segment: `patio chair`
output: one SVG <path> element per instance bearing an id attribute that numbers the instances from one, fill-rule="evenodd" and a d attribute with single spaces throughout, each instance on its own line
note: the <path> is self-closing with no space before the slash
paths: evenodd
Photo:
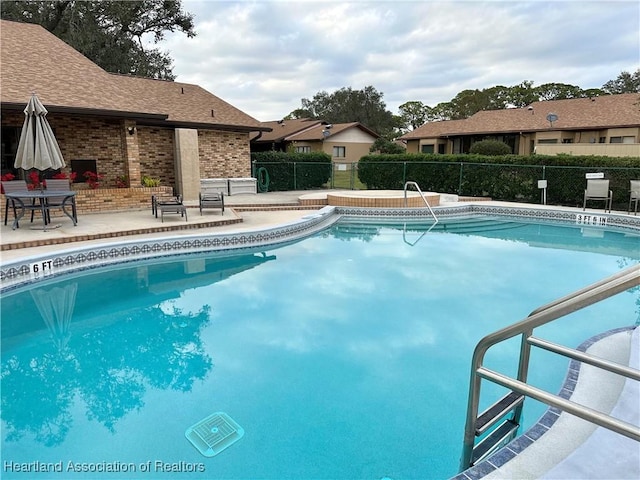
<path id="1" fill-rule="evenodd" d="M 56 191 L 71 191 L 70 180 L 68 179 L 46 179 L 46 190 L 55 192 Z M 46 212 L 47 216 L 47 220 L 50 224 L 50 214 L 49 207 L 62 207 L 65 196 L 61 196 L 59 197 L 51 197 L 47 198 L 47 208 Z"/>
<path id="2" fill-rule="evenodd" d="M 152 195 L 152 212 L 157 219 L 158 215 L 158 212 L 160 212 L 162 222 L 164 222 L 164 214 L 179 214 L 185 218 L 185 221 L 188 221 L 186 206 L 183 203 L 182 196 L 180 195 L 173 196 L 165 195 Z"/>
<path id="3" fill-rule="evenodd" d="M 638 205 L 640 198 L 640 180 L 630 180 L 630 197 L 628 209 L 628 213 L 631 214 L 631 204 L 634 203 L 635 205 L 634 211 L 634 215 L 637 215 Z"/>
<path id="4" fill-rule="evenodd" d="M 224 213 L 224 193 L 209 188 L 205 185 L 201 185 L 201 190 L 199 196 L 199 207 L 201 216 L 204 208 L 216 208 L 221 209 L 222 216 Z"/>
<path id="5" fill-rule="evenodd" d="M 609 188 L 609 179 L 587 179 L 587 187 L 584 192 L 583 211 L 586 209 L 586 204 L 588 200 L 597 200 L 605 202 L 605 213 L 608 205 L 609 212 L 611 212 L 612 196 L 612 192 Z"/>
<path id="6" fill-rule="evenodd" d="M 3 190 L 6 193 L 18 192 L 27 190 L 27 185 L 25 180 L 14 180 L 12 181 L 5 181 L 1 182 Z M 35 205 L 35 200 L 28 198 L 20 198 L 24 204 L 25 208 L 31 210 L 31 222 L 33 222 L 34 216 L 34 212 L 36 209 L 40 210 L 40 207 Z M 15 205 L 10 198 L 6 198 L 4 218 L 4 225 L 7 225 L 9 206 L 11 204 L 13 209 L 14 217 L 16 219 L 17 214 Z"/>

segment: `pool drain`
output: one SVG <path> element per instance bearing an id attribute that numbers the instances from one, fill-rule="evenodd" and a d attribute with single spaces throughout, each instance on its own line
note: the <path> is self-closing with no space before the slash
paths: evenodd
<path id="1" fill-rule="evenodd" d="M 202 455 L 209 457 L 215 456 L 230 446 L 244 436 L 244 430 L 224 412 L 216 412 L 188 428 L 185 432 L 185 436 Z"/>

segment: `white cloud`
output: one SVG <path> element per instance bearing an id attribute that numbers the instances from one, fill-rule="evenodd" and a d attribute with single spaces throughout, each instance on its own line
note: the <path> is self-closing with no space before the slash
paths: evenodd
<path id="1" fill-rule="evenodd" d="M 279 119 L 299 107 L 301 98 L 311 98 L 320 91 L 331 92 L 343 87 L 358 89 L 371 85 L 383 94 L 387 108 L 396 114 L 399 104 L 417 99 L 430 106 L 451 100 L 461 90 L 487 88 L 497 85 L 512 86 L 531 79 L 536 86 L 548 82 L 573 84 L 583 88 L 600 87 L 624 71 L 635 71 L 639 66 L 640 5 L 635 1 L 591 2 L 555 1 L 360 1 L 332 2 L 306 1 L 288 2 L 275 0 L 222 2 L 184 0 L 183 8 L 194 15 L 198 36 L 190 39 L 179 33 L 170 34 L 160 46 L 172 55 L 177 80 L 197 84 L 262 121 Z"/>

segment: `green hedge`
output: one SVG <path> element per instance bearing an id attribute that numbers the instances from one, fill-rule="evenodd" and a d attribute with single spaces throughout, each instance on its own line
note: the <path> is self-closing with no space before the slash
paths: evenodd
<path id="1" fill-rule="evenodd" d="M 547 203 L 571 206 L 582 206 L 584 190 L 586 183 L 585 174 L 591 172 L 603 172 L 610 183 L 614 195 L 613 203 L 625 209 L 629 196 L 629 180 L 640 178 L 640 158 L 628 158 L 585 156 L 521 156 L 513 155 L 487 156 L 466 154 L 454 155 L 422 154 L 379 155 L 362 156 L 358 165 L 358 178 L 370 189 L 403 189 L 406 181 L 415 181 L 423 191 L 431 191 L 469 196 L 488 196 L 495 200 L 535 203 L 540 201 L 540 191 L 537 187 L 537 180 L 547 179 Z"/>
<path id="2" fill-rule="evenodd" d="M 271 151 L 269 152 L 256 152 L 251 154 L 254 176 L 258 178 L 258 170 L 264 167 L 268 176 L 268 191 L 277 191 L 300 190 L 319 188 L 328 182 L 331 176 L 332 166 L 331 156 L 323 152 L 297 153 L 279 152 Z"/>

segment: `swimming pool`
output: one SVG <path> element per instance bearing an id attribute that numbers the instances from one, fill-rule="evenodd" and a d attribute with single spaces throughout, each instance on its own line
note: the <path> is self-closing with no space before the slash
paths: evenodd
<path id="1" fill-rule="evenodd" d="M 343 222 L 302 241 L 261 251 L 157 259 L 44 281 L 30 290 L 18 289 L 2 297 L 2 446 L 3 478 L 26 478 L 30 475 L 6 468 L 10 465 L 87 470 L 119 470 L 112 472 L 74 472 L 74 478 L 445 478 L 458 472 L 471 353 L 480 337 L 522 318 L 539 306 L 640 260 L 640 238 L 635 234 L 573 226 L 476 218 L 444 220 L 433 228 L 412 221 L 376 223 L 363 220 Z M 637 292 L 629 292 L 570 316 L 558 326 L 548 326 L 545 338 L 575 344 L 607 329 L 632 324 L 638 320 Z M 203 457 L 185 438 L 184 430 L 212 413 L 224 411 L 244 429 L 244 437 L 214 458 Z M 539 370 L 535 361 L 531 382 L 559 388 L 567 366 L 551 362 Z M 488 358 L 508 371 L 512 358 L 509 344 Z M 525 422 L 533 424 L 544 409 L 534 404 L 525 408 Z M 60 474 L 39 471 L 36 478 L 60 478 Z"/>

